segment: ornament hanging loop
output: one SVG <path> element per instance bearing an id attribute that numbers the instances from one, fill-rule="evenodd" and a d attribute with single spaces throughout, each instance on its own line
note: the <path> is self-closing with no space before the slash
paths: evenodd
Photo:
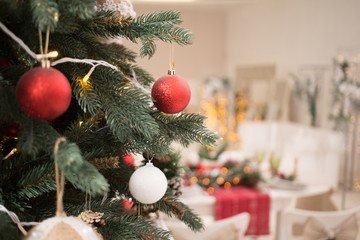
<path id="1" fill-rule="evenodd" d="M 172 42 L 169 49 L 169 66 L 168 75 L 175 75 L 175 71 L 174 67 L 175 63 L 174 58 L 174 46 Z"/>
<path id="2" fill-rule="evenodd" d="M 175 69 L 169 69 L 168 71 L 168 75 L 175 75 Z"/>
<path id="3" fill-rule="evenodd" d="M 41 67 L 44 68 L 50 68 L 50 62 L 47 58 L 46 60 L 44 56 L 41 61 Z"/>
<path id="4" fill-rule="evenodd" d="M 45 43 L 45 49 L 43 48 L 42 33 L 40 29 L 39 30 L 39 41 L 40 45 L 41 61 L 41 67 L 44 68 L 50 68 L 50 61 L 48 59 L 48 53 L 49 39 L 50 29 L 50 25 L 47 26 L 47 27 Z"/>
<path id="5" fill-rule="evenodd" d="M 64 213 L 63 203 L 63 199 L 65 183 L 64 173 L 59 171 L 57 160 L 56 156 L 61 142 L 65 142 L 67 140 L 63 137 L 59 138 L 58 138 L 55 144 L 54 151 L 54 155 L 55 173 L 56 177 L 57 195 L 57 201 L 56 216 L 59 217 L 65 217 L 66 215 L 65 211 Z"/>
<path id="6" fill-rule="evenodd" d="M 153 158 L 154 160 L 154 154 L 149 160 L 148 158 L 148 163 L 152 163 Z"/>

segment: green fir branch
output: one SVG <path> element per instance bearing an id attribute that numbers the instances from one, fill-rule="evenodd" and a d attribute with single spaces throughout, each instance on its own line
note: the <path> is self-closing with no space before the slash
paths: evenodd
<path id="1" fill-rule="evenodd" d="M 216 134 L 208 130 L 204 125 L 205 117 L 199 114 L 191 113 L 183 113 L 179 115 L 171 115 L 158 112 L 153 115 L 156 120 L 161 124 L 161 129 L 164 129 L 165 133 L 172 139 L 179 142 L 185 146 L 187 146 L 192 142 L 198 142 L 206 146 L 214 146 L 216 142 L 219 138 Z"/>
<path id="2" fill-rule="evenodd" d="M 90 161 L 89 162 L 98 169 L 100 170 L 107 169 L 115 168 L 119 166 L 119 157 L 110 157 L 106 158 L 96 158 Z"/>
<path id="3" fill-rule="evenodd" d="M 59 1 L 59 6 L 60 12 L 66 12 L 68 16 L 73 17 L 78 17 L 81 19 L 85 19 L 93 17 L 95 14 L 95 10 L 94 5 L 96 2 L 96 0 L 63 0 Z"/>
<path id="4" fill-rule="evenodd" d="M 131 215 L 131 210 L 125 209 L 123 206 L 124 202 L 125 201 L 121 199 L 108 198 L 104 200 L 104 199 L 97 198 L 99 199 L 91 199 L 91 201 L 85 202 L 84 201 L 85 197 L 85 193 L 81 202 L 76 201 L 76 202 L 69 201 L 69 198 L 65 199 L 65 202 L 64 207 L 67 214 L 76 216 L 78 215 L 86 209 L 89 209 L 94 212 L 99 212 L 104 213 L 104 217 L 102 218 L 110 218 L 123 216 L 124 214 Z"/>
<path id="5" fill-rule="evenodd" d="M 166 214 L 171 217 L 175 217 L 185 223 L 188 227 L 194 231 L 200 231 L 204 229 L 204 227 L 201 218 L 196 214 L 188 207 L 184 204 L 182 203 L 173 196 L 172 195 L 170 191 L 168 190 L 164 197 L 159 201 L 154 204 L 153 205 L 153 206 Z"/>
<path id="6" fill-rule="evenodd" d="M 131 175 L 134 171 L 134 168 L 122 167 L 123 168 L 118 167 L 120 168 L 107 169 L 102 171 L 103 175 L 107 178 L 110 185 L 112 189 L 116 191 L 121 192 L 124 196 L 129 197 L 131 196 L 129 191 L 129 187 L 128 186 Z"/>
<path id="7" fill-rule="evenodd" d="M 96 115 L 101 106 L 100 101 L 100 99 L 93 87 L 91 81 L 87 80 L 87 82 L 80 78 L 77 78 L 77 79 L 74 83 L 73 91 L 76 99 L 77 99 L 79 105 L 83 110 L 85 112 L 89 112 L 92 116 Z"/>
<path id="8" fill-rule="evenodd" d="M 75 187 L 80 189 L 85 192 L 88 192 L 95 195 L 98 194 L 103 194 L 109 191 L 109 185 L 104 177 L 100 174 L 96 168 L 89 163 L 83 160 L 80 150 L 76 144 L 65 142 L 61 142 L 59 148 L 59 149 L 56 155 L 57 162 L 60 170 L 64 172 L 66 179 L 70 181 Z"/>
<path id="9" fill-rule="evenodd" d="M 123 36 L 127 36 L 134 41 L 139 36 L 137 32 L 133 29 L 128 29 L 128 26 L 132 23 L 132 18 L 120 18 L 114 14 L 114 11 L 100 11 L 91 19 L 77 20 L 78 27 L 74 28 L 75 31 L 80 31 L 92 34 L 98 36 L 108 38 L 113 38 Z"/>
<path id="10" fill-rule="evenodd" d="M 155 40 L 160 40 L 166 42 L 174 42 L 180 45 L 190 44 L 192 36 L 192 33 L 188 30 L 175 26 L 181 23 L 180 15 L 178 11 L 165 11 L 161 12 L 151 13 L 137 17 L 136 20 L 125 26 L 120 23 L 116 17 L 111 16 L 112 12 L 101 12 L 91 21 L 84 21 L 80 22 L 81 27 L 81 31 L 87 32 L 93 34 L 104 37 L 124 37 L 134 42 L 140 39 L 142 43 L 140 54 L 142 56 L 147 56 L 151 57 L 156 51 L 156 45 Z"/>
<path id="11" fill-rule="evenodd" d="M 170 232 L 164 230 L 159 228 L 154 227 L 152 221 L 143 217 L 133 216 L 122 216 L 120 217 L 105 218 L 106 226 L 99 228 L 99 232 L 103 235 L 105 239 L 119 240 L 128 239 L 138 239 L 140 240 L 149 238 L 150 235 L 152 240 L 168 240 L 171 236 Z"/>
<path id="12" fill-rule="evenodd" d="M 141 15 L 136 18 L 135 23 L 140 25 L 145 23 L 148 24 L 152 24 L 157 23 L 173 25 L 177 25 L 182 23 L 182 19 L 181 21 L 180 16 L 181 15 L 180 11 L 172 10 L 168 10 L 170 11 L 163 11 L 150 13 Z"/>
<path id="13" fill-rule="evenodd" d="M 31 4 L 33 15 L 33 20 L 35 24 L 42 32 L 46 32 L 49 26 L 51 33 L 55 28 L 59 19 L 59 11 L 57 2 L 52 0 L 34 0 Z"/>
<path id="14" fill-rule="evenodd" d="M 22 117 L 21 122 L 19 118 L 13 119 L 20 124 L 19 138 L 18 147 L 19 152 L 20 152 L 31 157 L 31 158 L 35 158 L 37 154 L 44 152 L 50 153 L 53 151 L 53 147 L 56 140 L 60 135 L 46 122 L 44 121 L 35 120 L 31 118 L 27 117 Z"/>
<path id="15" fill-rule="evenodd" d="M 23 175 L 21 177 L 17 183 L 18 188 L 20 189 L 17 193 L 20 199 L 24 198 L 27 199 L 34 198 L 46 193 L 56 190 L 55 176 L 54 171 L 54 164 L 51 162 L 46 163 L 31 169 L 30 171 Z"/>
<path id="16" fill-rule="evenodd" d="M 174 42 L 180 45 L 185 45 L 190 43 L 192 37 L 192 33 L 188 30 L 184 29 L 180 27 L 176 27 L 167 25 L 163 25 L 150 30 L 152 31 L 150 32 L 146 35 L 141 36 L 142 44 L 142 46 L 140 50 L 140 55 L 141 57 L 148 56 L 149 58 L 152 57 L 155 52 L 157 48 L 156 45 L 155 40 L 160 40 L 164 42 L 170 42 L 170 43 Z"/>
<path id="17" fill-rule="evenodd" d="M 139 68 L 141 67 L 135 66 L 131 69 L 133 69 L 135 73 L 135 77 L 138 82 L 142 85 L 146 87 L 150 87 L 153 82 L 155 82 L 155 80 L 146 70 Z"/>
<path id="18" fill-rule="evenodd" d="M 135 134 L 141 135 L 143 137 L 147 140 L 152 139 L 152 135 L 159 132 L 159 126 L 151 116 L 147 113 L 148 109 L 146 106 L 149 105 L 149 97 L 137 89 L 133 89 L 129 86 L 125 86 L 115 90 L 111 95 L 102 95 L 102 104 L 105 118 L 113 133 L 120 141 L 124 141 L 128 139 L 133 139 Z"/>
<path id="19" fill-rule="evenodd" d="M 153 56 L 155 54 L 157 47 L 155 42 L 152 36 L 146 36 L 148 37 L 143 37 L 142 42 L 142 47 L 140 49 L 140 56 L 142 57 L 149 56 L 149 58 Z"/>
<path id="20" fill-rule="evenodd" d="M 88 57 L 87 55 L 87 51 L 88 49 L 86 45 L 84 45 L 80 38 L 74 34 L 60 34 L 56 33 L 51 35 L 52 43 L 50 47 L 52 47 L 58 51 L 59 53 L 59 57 L 69 57 L 82 59 Z M 65 70 L 69 68 L 68 66 L 73 66 L 75 64 L 71 63 L 63 63 L 65 64 L 58 65 L 55 67 Z M 87 67 L 88 68 L 90 66 L 86 65 L 81 65 L 77 64 L 76 67 L 70 67 L 76 70 L 82 66 L 83 68 Z M 74 71 L 67 75 L 73 76 L 72 75 L 78 72 Z M 64 44 L 65 41 L 68 44 Z"/>

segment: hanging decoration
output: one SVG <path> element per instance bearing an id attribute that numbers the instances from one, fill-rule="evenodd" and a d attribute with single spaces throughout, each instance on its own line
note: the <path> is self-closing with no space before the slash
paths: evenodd
<path id="1" fill-rule="evenodd" d="M 69 83 L 66 77 L 59 71 L 54 68 L 50 68 L 36 67 L 22 75 L 17 84 L 16 89 L 16 99 L 21 109 L 30 117 L 41 120 L 52 120 L 63 114 L 68 108 L 70 104 L 72 91 Z"/>
<path id="2" fill-rule="evenodd" d="M 135 199 L 144 204 L 151 204 L 156 202 L 160 200 L 164 195 L 167 189 L 168 184 L 167 183 L 167 179 L 164 173 L 160 169 L 156 167 L 150 161 L 146 165 L 139 168 L 131 175 L 129 182 L 129 186 L 130 192 Z"/>
<path id="3" fill-rule="evenodd" d="M 82 212 L 81 212 L 79 216 L 77 217 L 80 219 L 84 222 L 91 226 L 92 228 L 97 229 L 97 228 L 105 225 L 105 220 L 103 219 L 102 218 L 104 214 L 105 213 L 99 212 L 94 212 L 91 210 L 87 210 Z"/>
<path id="4" fill-rule="evenodd" d="M 155 83 L 152 88 L 151 95 L 154 100 L 154 105 L 161 111 L 165 113 L 172 114 L 178 113 L 184 110 L 188 104 L 190 100 L 191 96 L 191 91 L 189 86 L 187 82 L 182 78 L 176 75 L 175 76 L 175 72 L 170 72 L 170 74 L 162 77 L 158 79 Z"/>
<path id="5" fill-rule="evenodd" d="M 39 38 L 41 55 L 39 56 L 32 53 L 37 60 L 41 61 L 41 67 L 36 67 L 30 70 L 21 76 L 16 87 L 16 99 L 21 109 L 30 117 L 40 120 L 52 120 L 63 114 L 69 106 L 71 101 L 71 94 L 72 92 L 71 87 L 66 77 L 59 71 L 50 67 L 50 63 L 49 58 L 53 57 L 57 57 L 58 53 L 56 51 L 48 53 L 50 29 L 49 24 L 46 32 L 45 47 L 43 47 L 42 36 L 41 30 L 39 28 Z M 14 38 L 21 45 L 25 44 L 20 40 L 13 36 L 11 32 L 7 33 Z M 2 28 L 6 32 L 10 32 L 4 25 Z M 22 47 L 27 48 L 27 45 Z"/>
<path id="6" fill-rule="evenodd" d="M 64 187 L 65 183 L 64 174 L 60 172 L 57 165 L 56 154 L 58 150 L 60 142 L 65 141 L 65 138 L 59 138 L 56 143 L 54 148 L 55 164 L 55 170 L 57 190 L 57 205 L 56 216 L 45 220 L 31 230 L 27 235 L 26 240 L 101 240 L 103 239 L 100 234 L 84 222 L 77 218 L 72 216 L 68 217 L 66 215 L 63 208 L 63 203 Z"/>
<path id="7" fill-rule="evenodd" d="M 116 15 L 120 17 L 121 18 L 130 18 L 128 17 L 134 18 L 136 17 L 136 13 L 133 8 L 133 6 L 130 0 L 98 0 L 98 4 L 96 6 L 96 10 L 99 11 L 114 11 Z"/>
<path id="8" fill-rule="evenodd" d="M 123 154 L 122 157 L 123 161 L 129 166 L 133 166 L 134 164 L 135 159 L 134 158 L 130 153 L 125 153 L 127 154 Z"/>
<path id="9" fill-rule="evenodd" d="M 104 216 L 104 213 L 100 212 L 93 212 L 91 209 L 91 194 L 86 192 L 85 199 L 85 206 L 84 211 L 79 214 L 78 217 L 80 219 L 96 230 L 99 227 L 106 225 L 105 222 L 105 220 L 101 218 Z M 89 195 L 89 199 L 88 201 L 88 197 Z"/>
<path id="10" fill-rule="evenodd" d="M 49 58 L 54 58 L 58 56 L 58 52 L 54 51 L 47 53 L 47 47 L 45 53 L 36 54 L 19 38 L 12 32 L 0 21 L 0 29 L 16 42 L 35 60 L 42 63 L 43 67 L 47 67 L 54 66 L 60 64 L 69 62 L 76 63 L 87 64 L 92 66 L 89 72 L 84 76 L 83 81 L 88 80 L 96 67 L 100 66 L 104 66 L 112 69 L 115 71 L 119 72 L 118 67 L 107 62 L 102 60 L 86 59 L 81 59 L 66 57 L 57 60 L 52 62 L 46 61 Z M 136 76 L 134 69 L 130 69 L 132 72 L 133 78 L 126 78 L 130 83 L 145 93 L 150 95 L 150 91 L 146 89 L 137 81 Z M 40 48 L 42 51 L 42 47 L 40 44 Z M 10 66 L 9 63 L 5 66 Z M 48 42 L 48 37 L 47 40 Z"/>
<path id="11" fill-rule="evenodd" d="M 184 110 L 188 104 L 190 100 L 191 96 L 191 90 L 188 84 L 184 79 L 179 76 L 175 75 L 173 46 L 171 46 L 170 59 L 170 68 L 168 74 L 158 79 L 154 84 L 151 91 L 151 95 L 154 101 L 154 105 L 161 111 L 165 113 L 172 114 L 178 113 Z"/>

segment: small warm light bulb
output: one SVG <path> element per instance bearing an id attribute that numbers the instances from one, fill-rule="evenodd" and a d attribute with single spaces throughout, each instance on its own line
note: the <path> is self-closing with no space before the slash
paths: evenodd
<path id="1" fill-rule="evenodd" d="M 93 66 L 92 67 L 89 71 L 84 77 L 82 80 L 84 84 L 85 83 L 88 81 L 88 80 L 90 76 L 94 70 L 96 66 L 97 65 Z"/>
<path id="2" fill-rule="evenodd" d="M 83 122 L 84 121 L 80 121 L 79 124 L 79 126 L 82 126 Z"/>
<path id="3" fill-rule="evenodd" d="M 222 185 L 225 181 L 224 178 L 220 177 L 219 176 L 216 180 L 216 181 L 218 185 Z"/>
<path id="4" fill-rule="evenodd" d="M 89 77 L 88 73 L 87 76 L 86 74 L 82 80 L 84 84 L 85 83 L 88 81 Z"/>
<path id="5" fill-rule="evenodd" d="M 231 188 L 231 183 L 229 182 L 225 182 L 224 187 L 226 189 Z"/>
<path id="6" fill-rule="evenodd" d="M 7 159 L 12 155 L 17 152 L 18 149 L 17 148 L 13 148 L 10 152 L 11 153 L 7 154 L 8 155 L 4 157 L 3 160 L 6 160 Z"/>
<path id="7" fill-rule="evenodd" d="M 50 58 L 56 58 L 58 56 L 58 52 L 57 51 L 53 51 L 49 53 L 48 56 Z"/>
<path id="8" fill-rule="evenodd" d="M 213 194 L 215 190 L 213 187 L 209 187 L 207 190 L 207 191 L 209 194 Z"/>
<path id="9" fill-rule="evenodd" d="M 240 181 L 241 180 L 237 177 L 234 177 L 233 180 L 233 182 L 235 185 L 239 183 Z"/>
<path id="10" fill-rule="evenodd" d="M 225 175 L 228 171 L 229 170 L 225 167 L 224 167 L 222 168 L 221 169 L 221 174 Z"/>
<path id="11" fill-rule="evenodd" d="M 246 166 L 245 168 L 244 166 L 244 172 L 247 173 L 251 173 L 252 171 L 251 167 L 250 166 Z"/>
<path id="12" fill-rule="evenodd" d="M 198 178 L 194 176 L 190 178 L 190 182 L 193 184 L 197 183 L 198 179 Z"/>
<path id="13" fill-rule="evenodd" d="M 210 183 L 210 179 L 208 178 L 204 178 L 203 181 L 202 181 L 204 185 L 209 185 Z"/>

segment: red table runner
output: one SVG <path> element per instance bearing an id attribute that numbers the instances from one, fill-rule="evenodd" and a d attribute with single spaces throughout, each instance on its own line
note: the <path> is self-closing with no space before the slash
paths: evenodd
<path id="1" fill-rule="evenodd" d="M 269 228 L 270 206 L 270 198 L 268 194 L 259 192 L 255 189 L 243 187 L 236 187 L 229 189 L 225 189 L 221 188 L 215 189 L 214 195 L 216 199 L 215 208 L 215 219 L 217 220 L 229 217 L 244 212 L 248 212 L 250 215 L 250 220 L 246 235 L 267 235 L 270 233 Z"/>

